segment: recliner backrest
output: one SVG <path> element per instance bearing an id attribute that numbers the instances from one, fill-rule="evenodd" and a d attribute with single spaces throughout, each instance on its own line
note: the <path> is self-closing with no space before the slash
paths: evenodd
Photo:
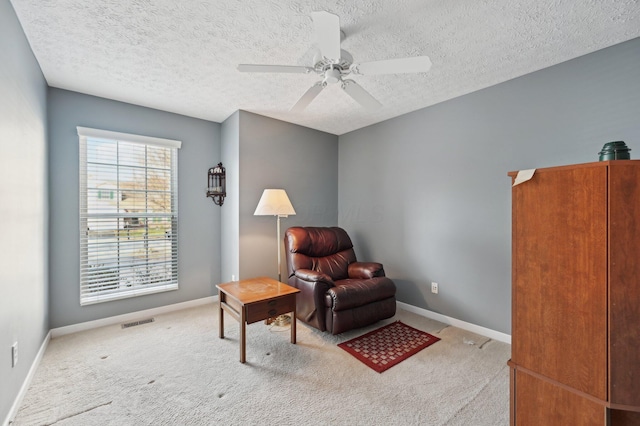
<path id="1" fill-rule="evenodd" d="M 337 227 L 293 227 L 288 229 L 285 234 L 285 244 L 289 277 L 293 275 L 295 270 L 302 269 L 308 269 L 328 275 L 335 281 L 348 278 L 348 265 L 356 261 L 355 254 L 351 240 L 344 229 Z"/>

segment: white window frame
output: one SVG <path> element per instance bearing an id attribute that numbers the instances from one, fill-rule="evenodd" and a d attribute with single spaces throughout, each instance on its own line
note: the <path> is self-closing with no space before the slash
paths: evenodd
<path id="1" fill-rule="evenodd" d="M 79 201 L 80 235 L 80 286 L 79 290 L 80 302 L 82 306 L 178 289 L 178 158 L 178 150 L 183 145 L 181 141 L 82 127 L 78 126 L 77 130 L 79 138 L 79 162 L 80 182 Z M 87 176 L 88 161 L 87 140 L 114 142 L 125 142 L 172 149 L 171 180 L 171 212 L 166 214 L 154 213 L 146 213 L 151 217 L 157 217 L 170 218 L 172 224 L 171 241 L 171 261 L 172 273 L 171 280 L 158 284 L 136 286 L 118 289 L 110 289 L 105 292 L 96 291 L 88 292 L 91 288 L 91 277 L 88 256 L 89 233 L 87 223 L 90 218 L 121 217 L 128 213 L 88 213 L 88 199 Z"/>

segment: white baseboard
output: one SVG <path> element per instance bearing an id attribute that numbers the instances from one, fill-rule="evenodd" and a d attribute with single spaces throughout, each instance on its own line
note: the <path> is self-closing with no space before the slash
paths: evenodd
<path id="1" fill-rule="evenodd" d="M 4 422 L 3 421 L 3 426 L 11 425 L 25 396 L 37 369 L 40 364 L 52 335 L 50 330 L 45 337 L 24 381 Z"/>
<path id="2" fill-rule="evenodd" d="M 493 330 L 460 320 L 440 314 L 421 308 L 401 302 L 397 302 L 398 307 L 402 309 L 428 318 L 456 327 L 478 334 L 482 335 L 501 342 L 511 344 L 511 337 L 510 335 Z"/>
<path id="3" fill-rule="evenodd" d="M 86 322 L 55 328 L 51 330 L 51 338 L 53 338 L 69 334 L 92 329 L 105 326 L 112 325 L 156 315 L 162 314 L 212 303 L 218 300 L 218 295 L 184 302 L 168 305 L 150 309 L 119 315 Z"/>

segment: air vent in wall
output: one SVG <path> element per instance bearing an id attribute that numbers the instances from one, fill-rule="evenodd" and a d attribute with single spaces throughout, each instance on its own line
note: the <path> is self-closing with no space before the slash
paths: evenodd
<path id="1" fill-rule="evenodd" d="M 122 326 L 121 326 L 123 329 L 148 323 L 154 322 L 154 318 L 147 318 L 149 319 L 145 319 L 131 322 L 122 324 Z"/>

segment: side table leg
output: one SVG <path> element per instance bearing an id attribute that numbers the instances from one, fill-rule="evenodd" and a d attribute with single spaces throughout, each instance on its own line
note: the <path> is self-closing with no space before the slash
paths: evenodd
<path id="1" fill-rule="evenodd" d="M 240 362 L 245 364 L 246 358 L 246 310 L 244 305 L 241 310 L 240 325 Z"/>
<path id="2" fill-rule="evenodd" d="M 224 337 L 224 320 L 223 303 L 226 303 L 226 299 L 224 293 L 221 291 L 219 291 L 219 338 L 223 339 Z"/>
<path id="3" fill-rule="evenodd" d="M 291 324 L 291 343 L 294 344 L 296 343 L 296 313 L 295 298 L 294 301 L 294 309 L 292 313 Z"/>

